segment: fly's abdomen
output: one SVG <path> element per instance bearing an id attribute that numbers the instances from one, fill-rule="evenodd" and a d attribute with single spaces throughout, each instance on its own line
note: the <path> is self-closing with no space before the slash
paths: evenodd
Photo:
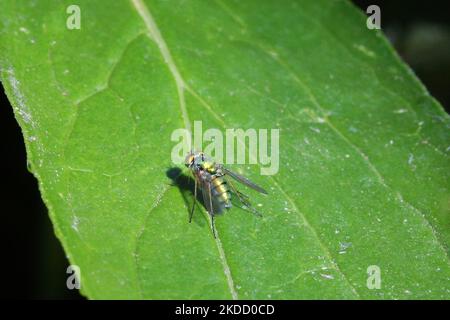
<path id="1" fill-rule="evenodd" d="M 211 181 L 212 185 L 211 187 L 213 196 L 221 209 L 226 208 L 230 208 L 231 206 L 231 194 L 228 188 L 227 182 L 222 178 L 224 177 L 217 176 Z"/>

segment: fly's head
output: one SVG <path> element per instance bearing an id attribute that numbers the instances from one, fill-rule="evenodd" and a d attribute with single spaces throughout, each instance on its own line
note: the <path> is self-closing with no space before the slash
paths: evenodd
<path id="1" fill-rule="evenodd" d="M 198 152 L 194 153 L 195 152 L 191 152 L 186 156 L 185 161 L 185 163 L 186 167 L 192 170 L 198 170 L 203 169 L 203 164 L 205 160 L 205 157 L 203 153 L 202 152 Z"/>
<path id="2" fill-rule="evenodd" d="M 190 169 L 191 169 L 194 163 L 194 155 L 191 153 L 190 153 L 186 156 L 185 161 L 185 166 Z"/>

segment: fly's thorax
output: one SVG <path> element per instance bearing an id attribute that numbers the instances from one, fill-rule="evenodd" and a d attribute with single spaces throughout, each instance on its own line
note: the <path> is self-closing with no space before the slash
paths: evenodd
<path id="1" fill-rule="evenodd" d="M 212 174 L 215 174 L 216 169 L 215 168 L 215 162 L 210 160 L 205 160 L 202 164 L 202 169 Z"/>

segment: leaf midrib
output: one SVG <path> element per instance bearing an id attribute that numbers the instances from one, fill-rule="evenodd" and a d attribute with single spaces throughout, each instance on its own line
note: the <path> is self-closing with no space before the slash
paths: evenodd
<path id="1" fill-rule="evenodd" d="M 176 84 L 179 100 L 179 105 L 182 117 L 185 127 L 191 135 L 191 123 L 188 115 L 184 93 L 186 85 L 175 63 L 174 62 L 168 47 L 160 32 L 158 27 L 151 14 L 149 9 L 142 0 L 130 0 L 132 4 L 142 19 L 149 33 L 149 38 L 157 44 L 158 48 L 174 79 Z M 219 254 L 220 260 L 224 269 L 224 273 L 231 295 L 234 300 L 238 300 L 238 295 L 234 285 L 234 281 L 232 277 L 230 268 L 227 261 L 219 235 L 218 231 L 216 231 L 215 241 Z M 211 218 L 207 215 L 208 220 Z"/>

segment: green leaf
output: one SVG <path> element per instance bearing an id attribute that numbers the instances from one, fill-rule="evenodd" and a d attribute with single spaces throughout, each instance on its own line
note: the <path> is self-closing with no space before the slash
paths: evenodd
<path id="1" fill-rule="evenodd" d="M 31 170 L 36 177 L 57 234 L 71 262 L 81 268 L 81 290 L 88 298 L 237 298 L 241 299 L 352 298 L 450 298 L 449 242 L 450 118 L 393 51 L 380 31 L 366 29 L 366 17 L 346 1 L 155 1 L 79 1 L 81 29 L 70 30 L 66 26 L 68 1 L 2 1 L 0 10 L 0 55 L 1 79 L 24 135 Z M 280 171 L 274 176 L 261 176 L 259 165 L 231 166 L 270 191 L 267 197 L 245 189 L 264 216 L 259 218 L 237 207 L 216 218 L 218 237 L 214 240 L 205 211 L 197 210 L 192 223 L 187 223 L 192 194 L 180 185 L 170 180 L 172 131 L 191 125 L 194 120 L 201 120 L 204 128 L 280 129 Z M 369 289 L 367 269 L 377 265 L 381 273 L 381 289 Z"/>

